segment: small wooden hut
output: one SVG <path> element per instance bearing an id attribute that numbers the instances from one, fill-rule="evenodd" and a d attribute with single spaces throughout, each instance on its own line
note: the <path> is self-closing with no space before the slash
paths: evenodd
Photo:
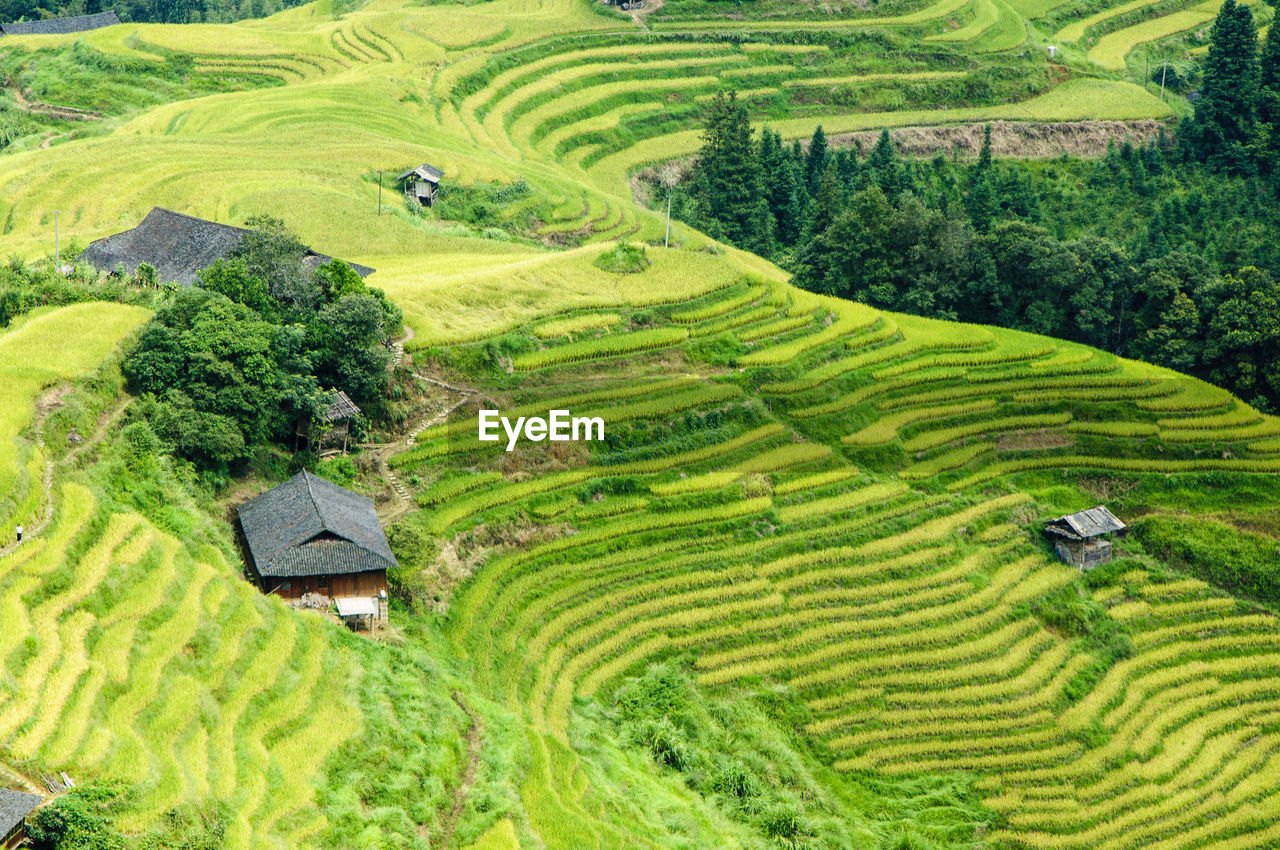
<path id="1" fill-rule="evenodd" d="M 26 840 L 26 817 L 44 802 L 41 796 L 0 788 L 0 848 L 10 850 L 24 844 Z"/>
<path id="2" fill-rule="evenodd" d="M 264 593 L 277 595 L 293 603 L 301 603 L 305 595 L 316 594 L 336 602 L 353 616 L 367 616 L 372 608 L 378 621 L 386 620 L 386 571 L 397 566 L 371 499 L 304 471 L 284 483 L 239 506 L 238 514 L 246 545 L 250 575 Z M 362 601 L 342 603 L 343 599 Z"/>
<path id="3" fill-rule="evenodd" d="M 299 447 L 303 441 L 318 451 L 327 446 L 336 446 L 340 440 L 343 454 L 348 452 L 351 421 L 361 413 L 360 409 L 341 389 L 334 392 L 332 401 L 314 421 L 300 418 L 295 427 L 295 448 Z"/>
<path id="4" fill-rule="evenodd" d="M 1111 562 L 1113 555 L 1112 543 L 1108 538 L 1111 534 L 1121 537 L 1127 534 L 1127 526 L 1104 506 L 1097 507 L 1054 519 L 1045 526 L 1045 533 L 1053 540 L 1056 552 L 1063 561 L 1084 571 Z"/>
<path id="5" fill-rule="evenodd" d="M 440 182 L 444 175 L 443 171 L 431 165 L 424 163 L 418 167 L 408 170 L 397 177 L 397 182 L 401 185 L 406 197 L 414 199 L 422 206 L 432 207 L 436 201 Z"/>

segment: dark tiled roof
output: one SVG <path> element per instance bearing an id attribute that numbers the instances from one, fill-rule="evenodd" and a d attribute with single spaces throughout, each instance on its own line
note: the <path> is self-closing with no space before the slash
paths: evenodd
<path id="1" fill-rule="evenodd" d="M 396 177 L 397 182 L 403 181 L 409 177 L 415 175 L 423 179 L 433 183 L 437 183 L 445 176 L 443 171 L 429 164 L 425 163 L 415 168 L 410 169 Z"/>
<path id="2" fill-rule="evenodd" d="M 318 419 L 323 422 L 331 422 L 345 420 L 359 415 L 361 411 L 342 390 L 337 390 L 334 399 Z"/>
<path id="3" fill-rule="evenodd" d="M 191 285 L 195 283 L 201 270 L 228 256 L 240 245 L 247 229 L 200 219 L 155 206 L 136 228 L 92 242 L 79 258 L 103 272 L 110 272 L 122 265 L 127 274 L 133 274 L 141 263 L 147 263 L 156 268 L 160 281 Z M 328 262 L 333 258 L 309 250 L 303 264 L 313 268 Z M 362 278 L 372 273 L 374 269 L 354 263 L 348 263 Z"/>
<path id="4" fill-rule="evenodd" d="M 1077 513 L 1057 518 L 1051 521 L 1047 530 L 1076 539 L 1086 539 L 1125 530 L 1127 526 L 1103 505 Z"/>
<path id="5" fill-rule="evenodd" d="M 304 471 L 285 482 L 239 507 L 239 516 L 256 570 L 260 576 L 290 577 L 355 573 L 389 569 L 397 565 L 370 499 Z"/>
<path id="6" fill-rule="evenodd" d="M 116 13 L 110 10 L 102 13 L 45 20 L 0 24 L 0 33 L 11 35 L 42 34 L 62 34 L 87 31 L 122 23 Z"/>
<path id="7" fill-rule="evenodd" d="M 0 840 L 15 827 L 31 812 L 43 802 L 42 797 L 26 793 L 4 789 L 0 789 Z"/>

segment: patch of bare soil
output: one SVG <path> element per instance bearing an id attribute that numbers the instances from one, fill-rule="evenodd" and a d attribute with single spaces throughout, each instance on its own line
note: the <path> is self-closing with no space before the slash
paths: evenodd
<path id="1" fill-rule="evenodd" d="M 1132 479 L 1118 478 L 1111 476 L 1089 476 L 1078 479 L 1077 484 L 1083 490 L 1102 504 L 1120 497 L 1126 496 L 1138 486 L 1138 481 Z"/>
<path id="2" fill-rule="evenodd" d="M 67 384 L 62 384 L 47 391 L 38 398 L 35 403 L 35 427 L 37 431 L 43 428 L 44 423 L 51 414 L 66 405 L 66 396 L 71 392 L 71 386 Z"/>
<path id="3" fill-rule="evenodd" d="M 1075 444 L 1075 439 L 1061 432 L 1045 429 L 1035 431 L 1012 432 L 1000 435 L 997 440 L 997 449 L 1005 451 L 1043 450 L 1068 447 Z"/>
<path id="4" fill-rule="evenodd" d="M 26 100 L 27 99 L 19 86 L 10 88 L 18 108 L 29 113 L 46 115 L 63 120 L 78 121 L 101 120 L 107 117 L 103 113 L 71 107 Z"/>
<path id="5" fill-rule="evenodd" d="M 1154 138 L 1167 126 L 1164 122 L 1149 119 L 1128 121 L 1082 121 L 1050 123 L 991 121 L 993 154 L 997 156 L 1036 159 L 1052 159 L 1065 154 L 1084 157 L 1099 157 L 1105 154 L 1110 143 L 1120 144 L 1128 140 L 1136 145 Z M 977 157 L 982 147 L 985 123 L 905 127 L 889 130 L 899 155 L 924 159 L 939 154 L 965 159 Z M 862 156 L 870 152 L 880 138 L 880 130 L 835 135 L 827 138 L 831 147 L 856 148 Z"/>
<path id="6" fill-rule="evenodd" d="M 524 549 L 574 533 L 571 527 L 564 523 L 552 525 L 528 524 L 480 525 L 444 543 L 435 559 L 424 571 L 428 594 L 428 605 L 438 613 L 446 613 L 456 588 L 478 571 L 496 552 Z"/>

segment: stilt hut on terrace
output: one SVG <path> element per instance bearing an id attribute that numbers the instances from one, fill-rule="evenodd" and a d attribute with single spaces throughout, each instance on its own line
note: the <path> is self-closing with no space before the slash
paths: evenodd
<path id="1" fill-rule="evenodd" d="M 1109 563 L 1113 558 L 1112 542 L 1105 537 L 1112 534 L 1123 537 L 1128 531 L 1127 526 L 1122 522 L 1105 506 L 1097 507 L 1055 519 L 1046 525 L 1045 532 L 1054 542 L 1056 552 L 1064 562 L 1076 566 L 1083 571 Z"/>
<path id="2" fill-rule="evenodd" d="M 422 206 L 432 207 L 437 199 L 440 182 L 444 175 L 444 171 L 425 163 L 399 175 L 396 179 L 402 186 L 406 197 L 413 198 Z"/>

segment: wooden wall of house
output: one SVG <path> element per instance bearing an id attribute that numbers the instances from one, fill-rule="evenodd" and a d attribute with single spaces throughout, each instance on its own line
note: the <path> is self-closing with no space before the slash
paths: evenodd
<path id="1" fill-rule="evenodd" d="M 3 840 L 0 840 L 0 846 L 6 850 L 18 847 L 26 836 L 25 825 L 25 820 L 19 822 L 8 835 L 5 836 Z"/>
<path id="2" fill-rule="evenodd" d="M 305 593 L 317 593 L 331 598 L 342 597 L 379 597 L 387 588 L 385 570 L 324 576 L 296 577 L 290 579 L 266 578 L 263 582 L 263 590 L 287 600 L 299 600 Z"/>

